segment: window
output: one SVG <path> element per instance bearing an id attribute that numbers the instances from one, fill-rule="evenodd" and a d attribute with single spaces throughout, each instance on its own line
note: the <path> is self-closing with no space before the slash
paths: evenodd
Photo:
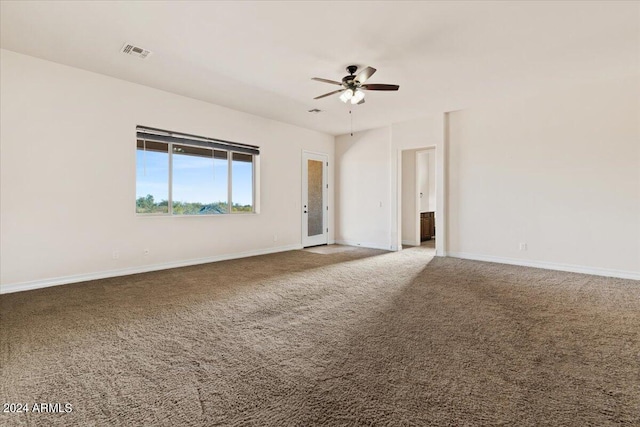
<path id="1" fill-rule="evenodd" d="M 169 159 L 168 144 L 142 140 L 138 140 L 136 160 L 137 168 L 136 195 L 136 212 L 144 214 L 168 213 L 169 187 L 168 189 L 169 175 Z"/>
<path id="2" fill-rule="evenodd" d="M 234 152 L 232 155 L 232 180 L 233 184 L 232 189 L 232 212 L 253 212 L 253 156 Z"/>
<path id="3" fill-rule="evenodd" d="M 228 153 L 224 151 L 174 144 L 172 152 L 172 208 L 173 214 L 192 215 L 228 213 Z"/>
<path id="4" fill-rule="evenodd" d="M 137 214 L 174 215 L 208 215 L 246 213 L 255 213 L 255 166 L 259 152 L 257 147 L 149 128 L 137 127 L 137 147 L 136 210 Z"/>

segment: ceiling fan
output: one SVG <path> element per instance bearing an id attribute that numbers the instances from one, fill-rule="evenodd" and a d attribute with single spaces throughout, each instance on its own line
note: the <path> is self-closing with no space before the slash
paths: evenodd
<path id="1" fill-rule="evenodd" d="M 364 84 L 376 71 L 376 68 L 367 67 L 355 75 L 358 68 L 356 65 L 351 65 L 345 68 L 350 75 L 343 77 L 341 82 L 332 80 L 314 77 L 312 80 L 333 84 L 343 88 L 316 97 L 313 99 L 320 99 L 334 94 L 341 93 L 340 100 L 345 103 L 349 102 L 352 104 L 361 104 L 365 102 L 364 99 L 365 95 L 364 90 L 391 91 L 397 91 L 400 85 L 382 84 Z"/>

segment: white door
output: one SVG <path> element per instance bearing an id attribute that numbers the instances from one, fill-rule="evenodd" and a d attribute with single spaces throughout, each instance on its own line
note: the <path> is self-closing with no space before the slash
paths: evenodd
<path id="1" fill-rule="evenodd" d="M 328 185 L 327 177 L 328 161 L 327 155 L 307 152 L 303 152 L 302 161 L 303 165 L 302 172 L 302 243 L 304 247 L 328 244 L 328 207 L 327 203 Z"/>

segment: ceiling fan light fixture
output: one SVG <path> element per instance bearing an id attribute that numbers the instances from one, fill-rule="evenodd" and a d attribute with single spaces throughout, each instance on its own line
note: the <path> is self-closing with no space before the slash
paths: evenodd
<path id="1" fill-rule="evenodd" d="M 352 89 L 346 89 L 340 96 L 340 100 L 345 103 L 353 98 L 354 94 Z"/>
<path id="2" fill-rule="evenodd" d="M 355 93 L 350 99 L 351 104 L 357 104 L 364 99 L 365 95 L 365 93 L 361 90 L 356 90 Z"/>
<path id="3" fill-rule="evenodd" d="M 354 105 L 364 103 L 365 94 L 362 90 L 373 91 L 397 91 L 400 85 L 384 84 L 372 84 L 366 83 L 369 79 L 377 70 L 372 67 L 367 67 L 358 74 L 354 75 L 358 68 L 355 64 L 347 67 L 349 75 L 342 78 L 342 82 L 317 77 L 313 77 L 312 80 L 327 83 L 334 85 L 341 86 L 340 89 L 315 97 L 314 100 L 321 99 L 336 94 L 340 94 L 339 99 L 344 103 L 350 102 Z"/>

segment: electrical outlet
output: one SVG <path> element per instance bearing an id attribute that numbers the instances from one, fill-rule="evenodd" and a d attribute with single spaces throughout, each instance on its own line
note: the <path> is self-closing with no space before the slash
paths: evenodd
<path id="1" fill-rule="evenodd" d="M 277 234 L 274 234 L 273 237 L 273 241 L 276 242 L 278 241 L 278 237 Z"/>
<path id="2" fill-rule="evenodd" d="M 143 251 L 144 256 L 148 256 L 150 254 L 150 250 L 147 248 L 146 247 Z"/>
<path id="3" fill-rule="evenodd" d="M 119 252 L 118 250 L 114 250 L 112 253 L 112 258 L 115 260 L 119 259 Z"/>
<path id="4" fill-rule="evenodd" d="M 523 242 L 519 244 L 519 250 L 522 251 L 527 251 L 527 243 L 526 243 Z"/>

